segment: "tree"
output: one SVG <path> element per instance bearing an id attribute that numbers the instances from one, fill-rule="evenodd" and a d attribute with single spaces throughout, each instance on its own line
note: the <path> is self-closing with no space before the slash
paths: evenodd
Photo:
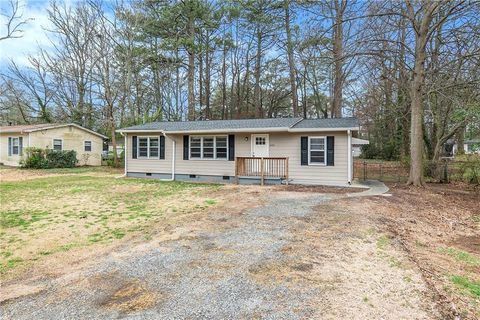
<path id="1" fill-rule="evenodd" d="M 0 41 L 16 38 L 22 38 L 24 30 L 21 28 L 33 19 L 23 17 L 22 8 L 19 3 L 19 0 L 9 0 L 10 11 L 4 11 L 0 12 L 0 15 L 6 18 L 6 25 L 5 23 L 6 31 L 4 34 L 0 34 Z"/>

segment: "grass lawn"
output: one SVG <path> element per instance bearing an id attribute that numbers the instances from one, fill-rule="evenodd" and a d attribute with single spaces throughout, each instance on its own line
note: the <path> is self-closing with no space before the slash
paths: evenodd
<path id="1" fill-rule="evenodd" d="M 122 172 L 101 168 L 83 168 L 44 170 L 37 171 L 6 168 L 0 168 L 0 240 L 0 274 L 4 274 L 8 271 L 28 264 L 56 252 L 103 243 L 109 243 L 123 238 L 130 233 L 143 233 L 147 237 L 155 222 L 167 220 L 171 217 L 201 211 L 217 204 L 217 200 L 212 197 L 211 192 L 220 189 L 221 185 L 166 182 L 155 180 L 127 178 L 118 178 Z"/>

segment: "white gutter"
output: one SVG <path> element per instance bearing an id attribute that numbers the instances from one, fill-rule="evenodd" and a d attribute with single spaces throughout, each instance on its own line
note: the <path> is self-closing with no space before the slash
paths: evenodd
<path id="1" fill-rule="evenodd" d="M 125 171 L 124 175 L 127 176 L 128 160 L 128 135 L 123 135 L 125 134 L 121 133 L 124 138 L 124 167 Z M 116 150 L 113 151 L 116 152 Z"/>
<path id="2" fill-rule="evenodd" d="M 343 127 L 341 128 L 292 128 L 287 131 L 290 132 L 321 132 L 340 131 L 351 131 L 349 130 L 356 131 L 360 129 L 357 127 Z"/>
<path id="3" fill-rule="evenodd" d="M 122 131 L 121 134 L 124 138 L 124 174 L 121 176 L 116 178 L 120 178 L 127 177 L 127 173 L 128 155 L 128 148 L 127 143 L 128 139 L 127 135 L 126 137 Z M 108 156 L 108 147 L 107 149 L 107 158 Z M 113 152 L 116 152 L 116 150 L 113 150 Z"/>
<path id="4" fill-rule="evenodd" d="M 347 151 L 348 161 L 348 175 L 347 173 L 348 184 L 351 184 L 352 182 L 352 140 L 352 135 L 351 130 L 349 130 L 347 131 L 348 143 Z"/>

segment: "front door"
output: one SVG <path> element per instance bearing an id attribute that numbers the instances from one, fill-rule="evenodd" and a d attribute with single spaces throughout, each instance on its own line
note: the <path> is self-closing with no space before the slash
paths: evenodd
<path id="1" fill-rule="evenodd" d="M 252 156 L 255 157 L 269 157 L 269 135 L 267 134 L 252 134 Z"/>

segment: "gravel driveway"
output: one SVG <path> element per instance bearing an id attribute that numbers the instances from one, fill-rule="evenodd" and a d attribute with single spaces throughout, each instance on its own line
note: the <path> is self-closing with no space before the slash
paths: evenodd
<path id="1" fill-rule="evenodd" d="M 208 227 L 193 223 L 172 231 L 179 236 L 172 240 L 153 239 L 147 243 L 135 242 L 105 256 L 94 265 L 74 275 L 36 280 L 44 287 L 33 294 L 5 301 L 1 305 L 2 319 L 230 319 L 247 318 L 280 319 L 338 318 L 425 319 L 434 318 L 435 310 L 419 274 L 408 262 L 402 252 L 381 233 L 378 217 L 359 217 L 349 210 L 349 201 L 361 201 L 361 198 L 349 199 L 338 194 L 284 193 L 272 194 L 270 201 L 264 205 L 227 218 L 225 213 L 219 212 L 210 215 Z"/>

